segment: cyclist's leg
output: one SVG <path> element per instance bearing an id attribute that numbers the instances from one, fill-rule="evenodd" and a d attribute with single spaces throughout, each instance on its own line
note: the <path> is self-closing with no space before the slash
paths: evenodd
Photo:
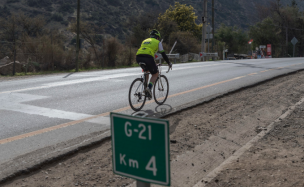
<path id="1" fill-rule="evenodd" d="M 158 67 L 157 67 L 155 62 L 154 59 L 150 59 L 147 64 L 148 69 L 150 72 L 152 76 L 149 82 L 150 86 L 150 89 L 152 89 L 151 86 L 152 83 L 152 87 L 153 86 L 159 74 Z"/>
<path id="2" fill-rule="evenodd" d="M 145 76 L 146 80 L 145 78 L 146 82 L 145 85 L 146 83 L 145 88 L 148 86 L 149 82 L 149 74 L 146 74 L 146 78 Z M 149 73 L 149 71 L 146 71 L 146 73 Z"/>
<path id="3" fill-rule="evenodd" d="M 136 60 L 139 64 L 139 62 L 144 62 L 146 65 L 148 71 L 152 74 L 152 77 L 149 82 L 149 75 L 146 75 L 146 80 L 149 85 L 150 90 L 152 90 L 152 88 L 157 78 L 159 73 L 158 72 L 158 67 L 157 67 L 153 57 L 148 55 L 146 56 L 136 56 Z"/>
<path id="4" fill-rule="evenodd" d="M 159 72 L 158 72 L 154 74 L 153 73 L 151 78 L 150 81 L 154 86 L 154 84 L 159 74 Z"/>
<path id="5" fill-rule="evenodd" d="M 155 64 L 153 57 L 151 60 L 150 57 L 147 63 L 146 62 L 147 66 L 147 67 L 152 76 L 150 80 L 147 88 L 146 90 L 149 94 L 151 96 L 147 98 L 152 99 L 152 89 L 155 82 L 157 78 L 159 73 L 158 72 L 158 67 L 156 66 L 156 62 Z"/>

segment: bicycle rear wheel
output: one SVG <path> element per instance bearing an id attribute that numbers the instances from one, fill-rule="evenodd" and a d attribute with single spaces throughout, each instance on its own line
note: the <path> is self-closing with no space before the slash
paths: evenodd
<path id="1" fill-rule="evenodd" d="M 145 103 L 146 99 L 144 88 L 144 86 L 141 78 L 136 78 L 132 83 L 129 90 L 129 103 L 131 107 L 134 111 L 140 111 L 143 107 Z"/>
<path id="2" fill-rule="evenodd" d="M 164 104 L 168 96 L 169 90 L 169 83 L 167 77 L 163 75 L 162 75 L 156 80 L 153 92 L 154 99 L 156 103 L 160 105 Z"/>

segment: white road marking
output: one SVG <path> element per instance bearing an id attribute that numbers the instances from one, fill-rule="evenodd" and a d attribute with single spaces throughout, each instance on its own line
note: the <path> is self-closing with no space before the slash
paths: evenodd
<path id="1" fill-rule="evenodd" d="M 50 118 L 56 118 L 72 120 L 78 120 L 86 118 L 93 117 L 93 115 L 83 114 L 81 113 L 71 112 L 59 110 L 47 108 L 34 106 L 26 104 L 22 104 L 22 103 L 41 99 L 45 99 L 49 97 L 26 94 L 18 93 L 11 93 L 9 94 L 1 94 L 0 97 L 0 110 L 5 110 L 19 112 L 27 114 L 44 116 Z M 100 124 L 107 124 L 105 123 L 109 121 L 109 119 L 105 117 L 101 117 L 91 120 L 88 121 L 88 122 Z"/>
<path id="2" fill-rule="evenodd" d="M 63 86 L 75 84 L 91 82 L 95 81 L 99 81 L 111 79 L 125 77 L 130 76 L 139 75 L 142 73 L 121 73 L 123 74 L 108 75 L 100 77 L 87 78 L 74 80 L 65 81 L 52 83 L 44 84 L 44 86 L 51 87 Z"/>
<path id="3" fill-rule="evenodd" d="M 46 88 L 50 88 L 60 86 L 65 86 L 74 84 L 87 83 L 87 82 L 100 81 L 114 79 L 110 81 L 112 81 L 117 78 L 126 77 L 128 76 L 141 75 L 141 73 L 121 73 L 123 74 L 109 75 L 108 75 L 100 77 L 86 78 L 77 80 L 73 80 L 58 82 L 51 83 L 45 84 L 41 86 L 34 87 L 8 91 L 0 92 L 0 94 L 4 94 L 9 93 L 26 91 L 42 89 Z M 116 82 L 120 82 L 122 80 L 116 80 Z"/>

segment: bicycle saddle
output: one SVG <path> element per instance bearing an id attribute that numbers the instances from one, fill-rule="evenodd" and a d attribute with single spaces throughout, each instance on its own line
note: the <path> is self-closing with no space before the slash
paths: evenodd
<path id="1" fill-rule="evenodd" d="M 144 71 L 148 71 L 145 63 L 143 62 L 139 62 L 139 64 Z"/>

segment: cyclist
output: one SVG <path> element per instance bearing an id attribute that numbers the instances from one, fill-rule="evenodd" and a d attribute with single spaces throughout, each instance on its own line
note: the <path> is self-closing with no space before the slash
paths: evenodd
<path id="1" fill-rule="evenodd" d="M 163 58 L 167 63 L 172 70 L 172 65 L 169 60 L 164 50 L 161 42 L 159 41 L 161 37 L 160 32 L 154 29 L 150 32 L 150 38 L 147 39 L 142 42 L 141 46 L 138 50 L 136 54 L 136 59 L 137 63 L 141 63 L 139 62 L 145 63 L 148 70 L 152 75 L 152 76 L 148 85 L 146 89 L 146 93 L 147 91 L 149 95 L 148 98 L 151 99 L 152 97 L 152 93 L 151 91 L 156 80 L 159 74 L 158 68 L 154 60 L 155 53 L 158 51 L 160 52 Z M 149 75 L 147 75 L 146 79 L 148 82 L 149 78 Z"/>

